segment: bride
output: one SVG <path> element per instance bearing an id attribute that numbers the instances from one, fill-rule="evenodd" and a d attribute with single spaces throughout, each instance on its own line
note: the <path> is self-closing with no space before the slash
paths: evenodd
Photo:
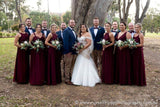
<path id="1" fill-rule="evenodd" d="M 92 53 L 93 49 L 93 41 L 91 35 L 88 31 L 86 25 L 81 25 L 80 28 L 80 33 L 78 39 L 78 40 L 81 44 L 82 42 L 84 46 L 84 48 L 79 51 L 79 54 L 76 60 L 73 70 L 71 82 L 75 85 L 79 85 L 93 87 L 97 84 L 95 83 L 100 83 L 101 81 L 98 75 L 98 72 L 94 62 L 91 57 L 90 54 Z"/>

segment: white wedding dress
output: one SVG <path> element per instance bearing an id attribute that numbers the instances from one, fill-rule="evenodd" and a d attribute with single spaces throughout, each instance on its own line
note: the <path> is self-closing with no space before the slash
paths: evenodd
<path id="1" fill-rule="evenodd" d="M 82 42 L 84 46 L 87 44 L 86 39 L 87 38 L 91 40 L 92 41 L 90 46 L 79 54 L 78 54 L 73 70 L 71 82 L 75 85 L 79 85 L 93 87 L 97 84 L 95 83 L 100 83 L 101 81 L 98 75 L 98 71 L 93 60 L 92 60 L 91 56 L 90 56 L 93 50 L 93 42 L 92 37 L 85 37 L 81 36 L 83 37 L 78 38 L 78 40 L 81 44 Z"/>

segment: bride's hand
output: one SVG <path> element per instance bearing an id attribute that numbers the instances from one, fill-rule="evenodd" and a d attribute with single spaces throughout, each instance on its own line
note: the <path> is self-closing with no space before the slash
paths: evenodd
<path id="1" fill-rule="evenodd" d="M 80 53 L 85 49 L 80 49 L 79 52 Z"/>

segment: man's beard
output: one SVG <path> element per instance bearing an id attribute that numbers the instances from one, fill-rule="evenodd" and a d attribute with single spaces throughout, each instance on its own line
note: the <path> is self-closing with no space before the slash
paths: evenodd
<path id="1" fill-rule="evenodd" d="M 62 28 L 62 30 L 65 30 L 67 28 Z"/>
<path id="2" fill-rule="evenodd" d="M 27 24 L 28 27 L 31 27 L 31 24 Z"/>

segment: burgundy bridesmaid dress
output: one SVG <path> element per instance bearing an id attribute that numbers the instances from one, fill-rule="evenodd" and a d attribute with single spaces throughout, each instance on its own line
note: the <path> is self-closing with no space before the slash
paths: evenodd
<path id="1" fill-rule="evenodd" d="M 61 83 L 61 71 L 60 62 L 61 58 L 60 55 L 61 55 L 60 51 L 55 49 L 56 48 L 50 47 L 48 49 L 48 61 L 47 76 L 47 85 L 55 85 Z M 52 40 L 56 40 L 57 39 L 57 35 L 56 34 L 52 34 L 52 37 L 49 42 L 51 43 Z"/>
<path id="2" fill-rule="evenodd" d="M 19 48 L 17 48 L 17 53 L 15 65 L 14 76 L 13 81 L 15 82 L 24 84 L 29 82 L 29 55 L 28 51 L 24 50 L 22 50 Z M 26 33 L 22 34 L 24 33 L 19 33 L 21 34 L 21 38 L 20 36 L 18 43 L 19 41 L 19 44 L 24 42 L 25 41 L 29 41 L 29 35 Z"/>
<path id="3" fill-rule="evenodd" d="M 102 59 L 102 69 L 101 78 L 103 83 L 109 84 L 113 84 L 114 83 L 113 79 L 114 81 L 114 58 L 113 51 L 114 47 L 113 46 L 109 46 L 111 47 L 107 47 L 103 52 Z M 107 33 L 104 35 L 104 39 L 109 41 L 111 44 L 110 36 L 109 38 L 109 33 Z"/>
<path id="4" fill-rule="evenodd" d="M 122 85 L 129 85 L 133 84 L 131 82 L 131 61 L 130 56 L 131 58 L 130 54 L 130 50 L 129 48 L 125 48 L 121 50 L 120 51 L 119 47 L 116 47 L 116 52 L 115 50 L 116 56 L 116 66 L 115 70 L 116 68 L 115 72 L 116 70 L 115 75 L 115 83 Z M 125 33 L 120 37 L 118 39 L 118 35 L 116 38 L 116 41 L 120 40 L 124 41 L 126 40 L 126 36 L 127 32 Z"/>
<path id="5" fill-rule="evenodd" d="M 43 85 L 45 81 L 45 49 L 39 49 L 38 53 L 36 50 L 32 49 L 31 52 L 31 59 L 30 74 L 30 80 L 29 80 L 31 85 Z M 34 32 L 35 37 L 34 35 L 34 37 L 32 41 L 34 42 L 39 39 L 40 40 L 44 43 L 45 41 L 45 37 L 43 36 L 40 38 L 36 36 Z"/>
<path id="6" fill-rule="evenodd" d="M 145 68 L 144 57 L 143 51 L 143 47 L 139 47 L 134 49 L 133 48 L 133 53 L 132 58 L 133 56 L 132 62 L 133 60 L 133 66 L 132 64 L 133 68 L 133 84 L 136 85 L 141 86 L 145 86 L 146 84 Z M 133 37 L 133 38 L 137 43 L 141 43 L 140 42 L 139 34 L 137 37 Z"/>

